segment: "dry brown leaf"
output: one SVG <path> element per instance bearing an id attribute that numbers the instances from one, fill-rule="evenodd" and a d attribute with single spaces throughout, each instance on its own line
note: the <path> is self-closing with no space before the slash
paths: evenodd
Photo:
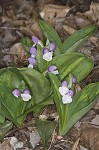
<path id="1" fill-rule="evenodd" d="M 82 90 L 81 89 L 81 88 L 79 84 L 76 84 L 75 87 L 75 91 L 76 93 Z"/>
<path id="2" fill-rule="evenodd" d="M 78 138 L 75 142 L 72 148 L 72 150 L 79 150 L 79 142 L 80 138 Z"/>
<path id="3" fill-rule="evenodd" d="M 10 137 L 10 142 L 11 144 L 14 148 L 14 150 L 19 149 L 17 148 L 22 148 L 23 146 L 23 142 L 22 141 L 18 141 L 18 139 L 17 138 L 13 136 L 14 137 Z"/>
<path id="4" fill-rule="evenodd" d="M 72 28 L 72 27 L 67 25 L 63 25 L 63 29 L 70 35 L 74 33 L 76 30 L 77 29 Z"/>
<path id="5" fill-rule="evenodd" d="M 89 150 L 87 149 L 80 145 L 80 150 Z"/>
<path id="6" fill-rule="evenodd" d="M 27 54 L 25 50 L 24 49 L 24 48 L 21 43 L 18 43 L 14 44 L 11 48 L 9 53 L 12 57 L 13 60 L 16 65 L 20 63 L 21 63 L 25 64 L 27 61 L 26 62 L 27 58 Z"/>
<path id="7" fill-rule="evenodd" d="M 86 18 L 92 22 L 97 23 L 95 24 L 99 25 L 99 3 L 92 2 L 90 6 L 90 10 L 85 12 L 86 13 L 81 14 L 83 13 L 76 13 L 79 14 L 81 16 L 85 16 Z"/>
<path id="8" fill-rule="evenodd" d="M 31 29 L 35 34 L 41 41 L 44 41 L 44 36 L 40 27 L 38 23 L 38 21 L 36 21 L 31 25 Z"/>
<path id="9" fill-rule="evenodd" d="M 94 107 L 94 109 L 99 109 L 99 99 Z"/>
<path id="10" fill-rule="evenodd" d="M 37 130 L 36 129 L 30 133 L 30 142 L 33 148 L 34 149 L 36 145 L 40 142 L 40 138 L 41 139 L 39 134 Z"/>
<path id="11" fill-rule="evenodd" d="M 14 150 L 13 146 L 11 145 L 9 140 L 7 139 L 1 144 L 0 145 L 0 150 Z"/>
<path id="12" fill-rule="evenodd" d="M 96 127 L 88 126 L 90 127 L 85 127 L 81 132 L 81 137 L 80 135 L 81 139 L 80 137 L 81 146 L 82 145 L 91 150 L 99 150 L 99 128 L 94 128 Z"/>
<path id="13" fill-rule="evenodd" d="M 35 36 L 34 32 L 29 28 L 31 27 L 26 27 L 20 26 L 20 28 L 19 28 L 21 31 L 23 33 L 30 36 L 30 37 Z"/>
<path id="14" fill-rule="evenodd" d="M 45 20 L 50 22 L 51 24 L 55 24 L 56 20 L 59 18 L 65 18 L 65 17 L 69 11 L 71 9 L 67 6 L 63 6 L 51 4 L 48 4 L 44 6 L 42 11 L 40 12 L 40 16 Z"/>
<path id="15" fill-rule="evenodd" d="M 99 115 L 95 115 L 97 116 L 91 121 L 92 124 L 97 125 L 99 126 Z"/>
<path id="16" fill-rule="evenodd" d="M 23 26 L 27 24 L 27 21 L 25 20 L 15 20 L 6 16 L 4 16 L 3 15 L 2 20 L 3 23 L 8 22 L 16 27 Z"/>
<path id="17" fill-rule="evenodd" d="M 90 36 L 90 41 L 96 46 L 98 46 L 97 41 L 98 43 L 98 38 L 93 36 L 91 38 Z"/>
<path id="18" fill-rule="evenodd" d="M 76 25 L 80 28 L 82 28 L 86 26 L 91 24 L 92 22 L 89 20 L 87 19 L 89 18 L 85 18 L 87 17 L 82 15 L 84 14 L 80 15 L 78 14 L 74 16 L 76 23 Z"/>

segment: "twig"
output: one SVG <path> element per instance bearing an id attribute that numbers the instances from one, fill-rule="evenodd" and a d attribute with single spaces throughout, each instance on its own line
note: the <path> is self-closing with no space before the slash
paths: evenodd
<path id="1" fill-rule="evenodd" d="M 5 29 L 6 31 L 6 29 L 13 30 L 19 30 L 21 29 L 17 28 L 12 27 L 14 28 L 8 27 L 0 27 L 1 29 Z"/>

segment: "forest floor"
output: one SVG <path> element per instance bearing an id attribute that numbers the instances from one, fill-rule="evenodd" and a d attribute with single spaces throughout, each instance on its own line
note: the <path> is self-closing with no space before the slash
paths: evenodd
<path id="1" fill-rule="evenodd" d="M 21 0 L 23 1 L 17 0 L 1 0 L 0 3 L 0 68 L 16 65 L 18 67 L 22 67 L 27 65 L 27 54 L 23 47 L 21 43 L 21 38 L 26 36 L 30 38 L 35 35 L 44 42 L 45 38 L 40 28 L 38 23 L 39 19 L 43 19 L 49 22 L 56 30 L 60 36 L 62 41 L 72 34 L 73 32 L 91 24 L 95 24 L 97 26 L 97 30 L 93 36 L 78 50 L 82 53 L 90 57 L 94 60 L 94 66 L 93 70 L 85 80 L 80 84 L 81 88 L 90 83 L 99 81 L 99 1 L 93 2 L 86 0 L 87 1 L 82 0 L 81 2 L 77 1 L 67 0 L 68 1 L 62 0 L 63 1 L 57 0 L 47 0 L 49 1 L 41 0 Z M 56 131 L 50 140 L 49 140 L 47 149 L 50 150 L 99 150 L 99 99 L 95 106 L 80 120 L 75 124 L 73 128 L 69 131 L 67 135 L 63 137 L 59 136 Z M 0 150 L 33 150 L 31 149 L 38 150 L 43 149 L 41 142 L 41 140 L 36 128 L 34 119 L 33 118 L 33 114 L 29 114 L 25 122 L 26 126 L 23 128 L 16 129 L 15 127 L 8 132 L 5 137 L 3 141 L 0 145 Z M 42 115 L 53 116 L 55 117 L 55 106 L 50 106 L 45 109 Z"/>

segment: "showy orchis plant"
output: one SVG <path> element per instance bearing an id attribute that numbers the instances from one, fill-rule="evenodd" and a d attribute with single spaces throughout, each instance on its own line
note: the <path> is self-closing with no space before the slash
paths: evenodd
<path id="1" fill-rule="evenodd" d="M 92 59 L 82 54 L 75 52 L 81 45 L 84 42 L 96 31 L 96 27 L 92 25 L 82 29 L 72 35 L 62 43 L 57 33 L 52 26 L 47 23 L 43 21 L 40 21 L 40 26 L 44 34 L 47 39 L 46 43 L 42 43 L 38 38 L 34 36 L 30 39 L 26 37 L 21 40 L 27 52 L 28 56 L 27 62 L 28 61 L 27 67 L 23 68 L 12 68 L 14 67 L 0 69 L 0 91 L 1 89 L 0 98 L 0 106 L 1 104 L 0 110 L 1 114 L 14 123 L 18 127 L 23 123 L 25 118 L 28 113 L 33 111 L 36 115 L 39 114 L 42 109 L 47 105 L 52 104 L 56 104 L 57 112 L 59 116 L 59 133 L 64 136 L 78 120 L 93 107 L 99 95 L 99 82 L 90 84 L 80 91 L 76 93 L 75 84 L 79 84 L 92 70 L 94 65 Z M 43 121 L 42 125 L 46 126 Z M 41 133 L 44 133 L 43 129 Z M 46 137 L 45 133 L 45 135 L 41 137 Z M 41 122 L 40 120 L 36 122 Z"/>

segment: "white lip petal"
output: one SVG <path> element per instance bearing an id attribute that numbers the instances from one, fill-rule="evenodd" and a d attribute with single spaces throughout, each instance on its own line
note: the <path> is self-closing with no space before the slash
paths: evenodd
<path id="1" fill-rule="evenodd" d="M 33 65 L 29 64 L 28 67 L 29 68 L 33 68 Z"/>
<path id="2" fill-rule="evenodd" d="M 64 86 L 60 87 L 59 86 L 59 91 L 62 96 L 63 96 L 67 93 L 68 93 L 69 90 L 68 87 Z"/>
<path id="3" fill-rule="evenodd" d="M 37 55 L 31 54 L 31 57 L 35 58 L 36 56 Z"/>
<path id="4" fill-rule="evenodd" d="M 51 61 L 52 59 L 52 55 L 54 55 L 50 52 L 48 52 L 43 55 L 43 59 L 47 61 Z"/>
<path id="5" fill-rule="evenodd" d="M 62 100 L 63 104 L 67 104 L 72 102 L 72 100 L 71 96 L 67 95 L 64 95 L 62 98 Z"/>
<path id="6" fill-rule="evenodd" d="M 21 94 L 21 96 L 24 102 L 25 101 L 29 101 L 31 99 L 31 95 L 29 94 Z"/>
<path id="7" fill-rule="evenodd" d="M 54 71 L 50 72 L 54 74 L 59 74 L 58 70 L 56 70 Z"/>
<path id="8" fill-rule="evenodd" d="M 13 95 L 17 98 L 19 97 L 15 94 Z"/>

